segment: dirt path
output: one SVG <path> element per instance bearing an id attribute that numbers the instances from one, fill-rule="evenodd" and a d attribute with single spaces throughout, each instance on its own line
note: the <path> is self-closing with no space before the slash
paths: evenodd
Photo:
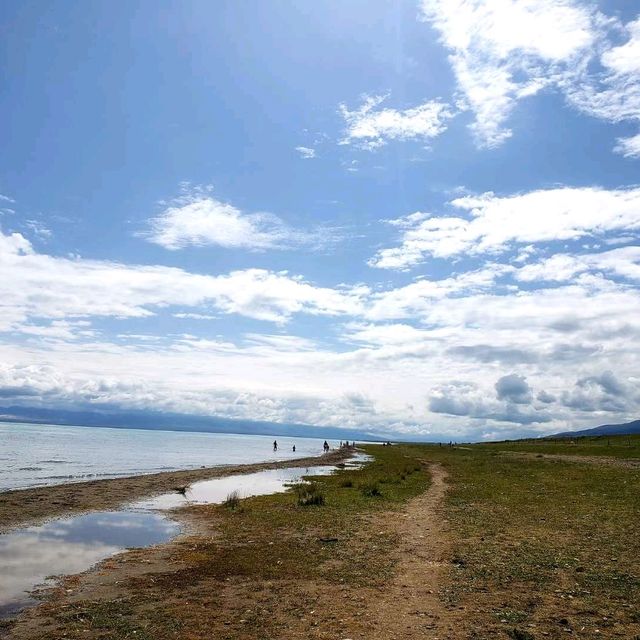
<path id="1" fill-rule="evenodd" d="M 438 593 L 444 588 L 449 565 L 450 541 L 444 518 L 443 500 L 447 489 L 445 470 L 438 464 L 433 463 L 429 467 L 432 477 L 432 484 L 426 492 L 412 500 L 403 514 L 388 514 L 389 524 L 402 536 L 398 552 L 400 559 L 393 578 L 371 605 L 376 613 L 375 632 L 369 637 L 376 640 L 453 639 L 459 637 L 456 633 L 455 612 L 445 607 Z"/>

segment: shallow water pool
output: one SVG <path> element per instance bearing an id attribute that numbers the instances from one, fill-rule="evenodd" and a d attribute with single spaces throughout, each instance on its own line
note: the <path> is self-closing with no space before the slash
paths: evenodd
<path id="1" fill-rule="evenodd" d="M 169 540 L 179 532 L 180 528 L 177 523 L 157 513 L 124 511 L 120 512 L 98 512 L 69 518 L 53 520 L 42 525 L 17 530 L 0 536 L 0 617 L 5 617 L 36 601 L 28 592 L 39 586 L 51 586 L 54 581 L 47 577 L 82 572 L 104 559 L 127 548 L 148 546 Z"/>

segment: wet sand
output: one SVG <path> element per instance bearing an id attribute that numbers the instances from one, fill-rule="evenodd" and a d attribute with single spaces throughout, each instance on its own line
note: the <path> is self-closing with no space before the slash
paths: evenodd
<path id="1" fill-rule="evenodd" d="M 353 455 L 354 449 L 341 449 L 319 456 L 273 462 L 267 462 L 244 465 L 235 465 L 133 476 L 8 491 L 0 493 L 0 533 L 19 526 L 30 525 L 50 518 L 96 510 L 112 510 L 130 502 L 160 493 L 169 492 L 198 481 L 238 474 L 242 474 L 271 469 L 315 466 L 339 463 Z"/>

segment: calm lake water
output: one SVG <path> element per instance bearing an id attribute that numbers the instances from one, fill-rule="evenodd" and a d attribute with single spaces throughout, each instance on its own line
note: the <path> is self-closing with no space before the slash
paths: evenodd
<path id="1" fill-rule="evenodd" d="M 322 440 L 307 438 L 276 437 L 279 447 L 277 454 L 272 451 L 273 436 L 261 436 L 161 431 L 7 423 L 0 423 L 0 491 L 12 489 L 183 469 L 290 459 L 322 454 Z M 332 447 L 338 446 L 339 442 L 330 442 Z M 295 443 L 296 453 L 291 452 Z"/>

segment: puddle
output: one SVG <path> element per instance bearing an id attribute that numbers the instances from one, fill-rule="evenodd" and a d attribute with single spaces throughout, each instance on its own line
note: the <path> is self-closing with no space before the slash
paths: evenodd
<path id="1" fill-rule="evenodd" d="M 190 504 L 220 504 L 233 492 L 237 492 L 240 498 L 262 495 L 267 495 L 285 492 L 290 484 L 301 481 L 302 477 L 309 476 L 328 475 L 344 468 L 353 470 L 359 468 L 373 458 L 364 454 L 358 453 L 346 462 L 332 465 L 292 468 L 275 469 L 246 474 L 218 478 L 194 483 L 188 487 L 184 495 L 176 492 L 161 495 L 132 504 L 129 508 L 145 510 L 166 510 Z"/>
<path id="2" fill-rule="evenodd" d="M 279 493 L 286 491 L 289 484 L 299 482 L 303 476 L 328 475 L 336 470 L 336 466 L 318 466 L 306 468 L 288 468 L 262 471 L 248 474 L 231 476 L 193 483 L 187 490 L 184 495 L 177 493 L 163 494 L 153 498 L 132 504 L 130 508 L 146 510 L 164 510 L 191 504 L 217 504 L 223 502 L 231 492 L 237 491 L 240 498 Z"/>
<path id="3" fill-rule="evenodd" d="M 179 533 L 179 525 L 160 512 L 189 504 L 211 504 L 223 502 L 234 490 L 242 497 L 280 493 L 287 490 L 287 485 L 300 481 L 303 476 L 328 475 L 340 468 L 358 468 L 371 458 L 360 453 L 347 462 L 334 466 L 316 466 L 305 468 L 285 468 L 220 478 L 193 483 L 183 495 L 176 492 L 161 495 L 129 505 L 122 511 L 106 511 L 51 521 L 42 525 L 17 530 L 0 536 L 0 618 L 10 616 L 27 606 L 35 604 L 37 600 L 28 593 L 36 588 L 55 584 L 54 579 L 46 580 L 51 576 L 76 574 L 85 571 L 100 561 L 127 548 L 149 546 L 167 541 Z"/>
<path id="4" fill-rule="evenodd" d="M 27 593 L 39 586 L 51 586 L 55 582 L 46 578 L 62 574 L 73 574 L 83 572 L 98 562 L 127 548 L 148 546 L 166 541 L 179 532 L 179 526 L 174 522 L 156 513 L 132 512 L 97 512 L 70 518 L 55 520 L 42 525 L 17 530 L 0 536 L 0 617 L 6 617 L 37 601 Z"/>

